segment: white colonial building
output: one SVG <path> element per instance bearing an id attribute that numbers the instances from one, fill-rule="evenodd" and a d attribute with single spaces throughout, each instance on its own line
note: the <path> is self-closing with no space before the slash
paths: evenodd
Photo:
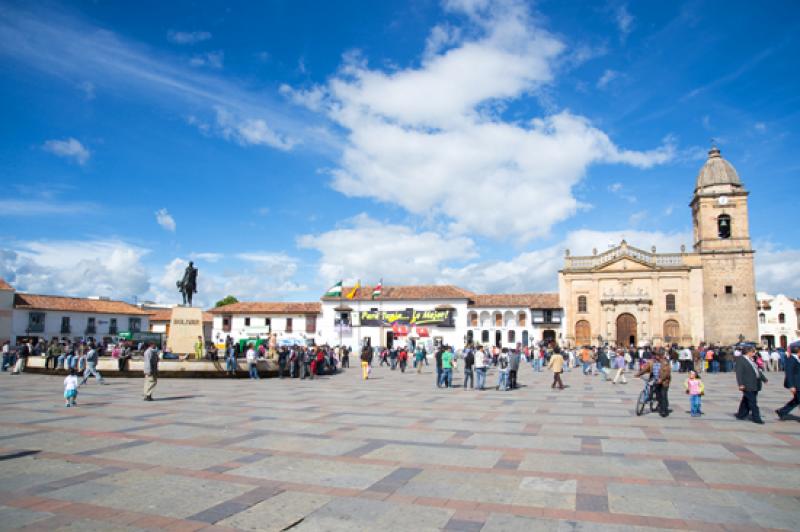
<path id="1" fill-rule="evenodd" d="M 757 294 L 758 317 L 758 333 L 762 344 L 772 347 L 786 347 L 800 337 L 800 329 L 798 325 L 797 302 L 783 295 L 774 296 L 761 292 Z"/>
<path id="2" fill-rule="evenodd" d="M 9 340 L 13 343 L 42 339 L 49 340 L 55 338 L 66 340 L 93 339 L 114 342 L 120 333 L 148 331 L 149 326 L 149 314 L 137 307 L 128 303 L 104 298 L 80 298 L 20 293 L 15 292 L 14 288 L 0 279 L 0 341 Z"/>
<path id="3" fill-rule="evenodd" d="M 508 294 L 474 295 L 470 302 L 467 318 L 467 338 L 475 343 L 505 347 L 514 347 L 518 344 L 528 346 L 533 344 L 555 342 L 561 343 L 563 339 L 563 317 L 557 293 L 532 294 Z"/>
<path id="4" fill-rule="evenodd" d="M 217 344 L 223 344 L 228 336 L 235 341 L 245 338 L 267 339 L 274 333 L 279 343 L 322 343 L 318 328 L 318 320 L 320 313 L 320 303 L 274 302 L 239 302 L 212 309 L 208 312 L 213 318 L 211 340 Z"/>

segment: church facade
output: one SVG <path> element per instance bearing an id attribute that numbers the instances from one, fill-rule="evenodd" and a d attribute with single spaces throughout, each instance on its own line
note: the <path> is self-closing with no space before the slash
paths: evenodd
<path id="1" fill-rule="evenodd" d="M 692 252 L 682 246 L 680 252 L 660 253 L 653 246 L 649 251 L 630 245 L 624 240 L 616 247 L 599 254 L 595 251 L 592 256 L 571 256 L 567 249 L 564 267 L 559 273 L 559 297 L 565 316 L 565 342 L 569 345 L 598 345 L 607 343 L 614 346 L 647 345 L 697 345 L 702 342 L 729 345 L 744 340 L 758 341 L 758 332 L 754 268 L 748 217 L 748 195 L 734 167 L 721 156 L 719 149 L 713 147 L 698 175 L 691 204 L 694 242 Z"/>

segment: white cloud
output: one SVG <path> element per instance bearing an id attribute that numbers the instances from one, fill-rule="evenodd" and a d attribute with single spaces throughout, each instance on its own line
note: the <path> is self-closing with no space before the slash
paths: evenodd
<path id="1" fill-rule="evenodd" d="M 777 248 L 769 242 L 756 244 L 755 264 L 756 282 L 758 291 L 763 291 L 775 294 L 784 294 L 790 297 L 800 297 L 800 249 Z"/>
<path id="2" fill-rule="evenodd" d="M 280 135 L 270 128 L 265 120 L 256 118 L 239 118 L 223 108 L 217 107 L 217 127 L 220 133 L 224 138 L 235 141 L 243 146 L 252 145 L 268 146 L 285 151 L 291 150 L 297 143 L 296 139 Z"/>
<path id="3" fill-rule="evenodd" d="M 638 202 L 638 198 L 635 196 L 626 192 L 624 187 L 622 183 L 616 182 L 608 186 L 608 190 L 613 194 L 626 201 L 632 204 Z"/>
<path id="4" fill-rule="evenodd" d="M 617 182 L 610 185 L 609 184 L 608 190 L 615 193 L 621 191 L 623 187 L 622 183 Z"/>
<path id="5" fill-rule="evenodd" d="M 635 227 L 639 225 L 643 221 L 647 218 L 648 212 L 646 211 L 638 211 L 633 213 L 629 217 L 629 225 Z"/>
<path id="6" fill-rule="evenodd" d="M 615 20 L 620 33 L 620 40 L 624 43 L 633 28 L 634 18 L 629 12 L 626 5 L 623 4 L 618 7 L 615 13 Z"/>
<path id="7" fill-rule="evenodd" d="M 190 59 L 189 64 L 196 67 L 204 66 L 208 66 L 212 68 L 219 69 L 223 68 L 224 56 L 224 51 L 214 51 L 212 52 L 207 52 L 195 55 Z"/>
<path id="8" fill-rule="evenodd" d="M 0 277 L 14 284 L 17 290 L 43 294 L 79 296 L 105 296 L 123 298 L 144 294 L 149 289 L 149 276 L 140 259 L 150 251 L 118 240 L 93 240 L 65 241 L 19 242 L 0 251 Z"/>
<path id="9" fill-rule="evenodd" d="M 50 200 L 28 199 L 22 200 L 0 199 L 0 217 L 7 216 L 32 216 L 85 214 L 88 212 L 95 212 L 100 207 L 93 203 L 81 202 L 77 202 L 69 200 Z"/>
<path id="10" fill-rule="evenodd" d="M 619 72 L 610 69 L 606 69 L 602 75 L 598 80 L 596 85 L 600 89 L 605 89 L 611 82 L 619 77 Z"/>
<path id="11" fill-rule="evenodd" d="M 44 143 L 43 149 L 58 156 L 73 159 L 80 165 L 84 165 L 89 159 L 91 154 L 89 150 L 80 143 L 77 139 L 71 137 L 63 140 L 49 140 Z"/>
<path id="12" fill-rule="evenodd" d="M 212 263 L 216 263 L 223 258 L 223 254 L 219 253 L 209 252 L 193 252 L 188 256 L 193 260 L 201 260 Z"/>
<path id="13" fill-rule="evenodd" d="M 159 225 L 166 230 L 171 232 L 175 232 L 176 228 L 176 223 L 174 219 L 168 212 L 166 208 L 162 208 L 155 212 L 156 220 Z"/>
<path id="14" fill-rule="evenodd" d="M 439 279 L 443 282 L 450 282 L 477 292 L 494 293 L 504 293 L 542 291 L 554 292 L 558 290 L 558 270 L 563 268 L 565 250 L 570 250 L 571 255 L 591 255 L 594 248 L 600 253 L 612 246 L 618 245 L 624 237 L 630 245 L 649 251 L 654 244 L 659 252 L 677 252 L 682 244 L 690 243 L 691 235 L 679 233 L 647 232 L 630 229 L 622 231 L 608 231 L 578 230 L 569 233 L 561 243 L 538 250 L 525 252 L 509 260 L 488 261 L 469 264 L 461 268 L 445 267 Z"/>
<path id="15" fill-rule="evenodd" d="M 323 106 L 329 117 L 347 132 L 347 142 L 338 167 L 332 171 L 332 187 L 348 196 L 366 197 L 397 204 L 413 214 L 450 221 L 454 233 L 473 232 L 494 237 L 524 240 L 547 235 L 553 225 L 572 216 L 581 207 L 571 191 L 594 163 L 621 163 L 646 168 L 671 160 L 675 151 L 670 138 L 662 147 L 643 152 L 620 149 L 587 119 L 565 110 L 526 122 L 504 122 L 495 111 L 509 101 L 534 92 L 553 79 L 553 64 L 564 49 L 564 43 L 537 26 L 524 3 L 449 2 L 446 7 L 463 11 L 472 25 L 457 36 L 451 31 L 448 50 L 423 56 L 420 66 L 387 72 L 370 68 L 358 53 L 347 56 L 339 73 L 325 86 L 304 91 L 283 91 L 312 108 Z M 538 212 L 536 216 L 517 215 L 533 208 Z M 434 32 L 433 41 L 441 40 L 441 28 Z"/>
<path id="16" fill-rule="evenodd" d="M 763 122 L 759 122 L 755 123 L 754 128 L 757 132 L 762 133 L 766 132 L 767 128 L 766 124 Z"/>
<path id="17" fill-rule="evenodd" d="M 195 31 L 191 32 L 170 30 L 167 34 L 168 40 L 174 43 L 184 45 L 191 45 L 211 39 L 212 35 L 210 32 L 204 31 Z"/>
<path id="18" fill-rule="evenodd" d="M 282 300 L 289 296 L 307 290 L 306 286 L 294 280 L 297 269 L 295 259 L 282 254 L 259 253 L 234 255 L 245 263 L 221 271 L 194 264 L 198 269 L 198 292 L 192 301 L 195 306 L 209 307 L 227 295 L 233 295 L 244 301 L 269 301 Z M 151 283 L 151 291 L 147 294 L 152 300 L 163 303 L 173 303 L 180 302 L 181 298 L 175 283 L 182 278 L 188 261 L 182 258 L 175 258 L 164 266 Z M 241 255 L 250 255 L 253 260 L 241 259 Z M 273 257 L 272 263 L 267 257 Z"/>
<path id="19" fill-rule="evenodd" d="M 467 237 L 445 237 L 433 232 L 416 233 L 408 226 L 378 222 L 364 213 L 346 222 L 342 227 L 317 235 L 303 235 L 298 240 L 298 247 L 314 249 L 321 253 L 318 271 L 320 279 L 326 282 L 343 278 L 353 280 L 360 279 L 364 282 L 375 282 L 382 277 L 387 283 L 396 284 L 430 282 L 435 281 L 442 267 L 447 263 L 459 262 L 476 256 L 474 243 Z"/>

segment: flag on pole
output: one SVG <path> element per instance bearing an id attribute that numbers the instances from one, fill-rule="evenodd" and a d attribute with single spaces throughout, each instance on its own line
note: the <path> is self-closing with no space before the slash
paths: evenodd
<path id="1" fill-rule="evenodd" d="M 372 294 L 372 298 L 373 300 L 376 298 L 381 296 L 382 292 L 382 278 L 379 283 L 373 290 Z"/>
<path id="2" fill-rule="evenodd" d="M 361 285 L 360 284 L 360 280 L 358 280 L 352 290 L 347 294 L 346 298 L 351 300 L 355 297 Z"/>
<path id="3" fill-rule="evenodd" d="M 326 297 L 341 297 L 342 293 L 342 281 L 339 282 L 332 286 L 328 290 L 324 295 Z"/>

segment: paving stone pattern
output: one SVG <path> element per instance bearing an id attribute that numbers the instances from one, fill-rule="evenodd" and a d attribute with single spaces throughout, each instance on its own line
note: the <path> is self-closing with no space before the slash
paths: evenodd
<path id="1" fill-rule="evenodd" d="M 4 399 L 0 417 L 0 530 L 281 530 L 304 531 L 353 530 L 559 531 L 576 530 L 797 530 L 800 522 L 800 422 L 776 420 L 771 412 L 789 397 L 779 385 L 770 383 L 760 398 L 766 426 L 733 419 L 739 398 L 732 375 L 707 375 L 702 418 L 690 418 L 680 374 L 671 395 L 672 415 L 666 420 L 652 413 L 638 418 L 632 413 L 641 382 L 617 385 L 575 372 L 565 374 L 566 390 L 550 390 L 550 374 L 520 370 L 520 389 L 510 392 L 435 388 L 432 367 L 420 375 L 377 367 L 369 381 L 361 381 L 359 368 L 315 381 L 161 379 L 152 402 L 141 401 L 141 379 L 113 379 L 104 387 L 91 382 L 80 389 L 77 408 L 63 408 L 62 377 L 0 374 Z"/>

